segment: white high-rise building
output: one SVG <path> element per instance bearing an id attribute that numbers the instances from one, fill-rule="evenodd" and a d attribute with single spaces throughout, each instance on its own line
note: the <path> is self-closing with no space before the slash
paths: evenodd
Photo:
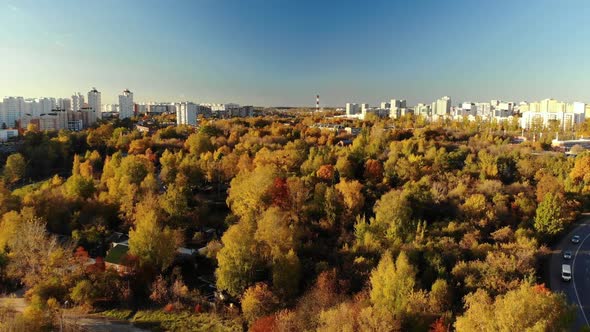
<path id="1" fill-rule="evenodd" d="M 361 113 L 360 112 L 359 105 L 356 103 L 346 103 L 346 115 L 349 116 L 357 114 Z"/>
<path id="2" fill-rule="evenodd" d="M 451 106 L 451 98 L 447 96 L 446 96 L 437 100 L 434 104 L 434 106 L 433 113 L 438 116 L 444 116 L 450 114 Z"/>
<path id="3" fill-rule="evenodd" d="M 135 105 L 133 99 L 133 93 L 127 89 L 125 90 L 124 90 L 122 95 L 119 95 L 119 118 L 121 119 L 130 118 L 134 116 Z"/>
<path id="4" fill-rule="evenodd" d="M 143 114 L 147 114 L 148 110 L 148 105 L 144 103 L 137 103 L 136 106 L 136 110 L 138 115 Z"/>
<path id="5" fill-rule="evenodd" d="M 75 93 L 77 94 L 72 95 L 71 100 L 72 98 L 72 111 L 78 111 L 83 108 L 85 100 L 84 101 L 84 96 L 79 92 Z"/>
<path id="6" fill-rule="evenodd" d="M 197 116 L 199 112 L 199 105 L 195 104 L 191 102 L 183 102 L 176 105 L 177 125 L 190 125 L 195 126 L 197 123 Z"/>
<path id="7" fill-rule="evenodd" d="M 362 115 L 366 114 L 369 109 L 369 104 L 367 103 L 362 103 L 361 105 L 360 103 L 361 113 Z"/>
<path id="8" fill-rule="evenodd" d="M 76 113 L 77 120 L 81 120 L 82 122 L 82 126 L 83 128 L 87 128 L 92 126 L 96 123 L 97 119 L 97 112 L 92 108 L 88 106 L 84 106 L 80 111 Z"/>
<path id="9" fill-rule="evenodd" d="M 461 117 L 467 116 L 468 117 L 470 116 L 475 117 L 477 114 L 477 107 L 475 103 L 471 102 L 463 102 L 460 107 L 458 107 L 455 111 L 455 112 L 454 116 Z"/>
<path id="10" fill-rule="evenodd" d="M 71 111 L 72 108 L 71 99 L 67 98 L 58 98 L 56 102 L 57 106 L 60 110 L 69 111 Z"/>
<path id="11" fill-rule="evenodd" d="M 552 99 L 546 99 L 539 102 L 534 102 L 527 104 L 521 104 L 519 108 L 521 115 L 520 121 L 521 127 L 525 129 L 547 127 L 553 124 L 558 124 L 561 129 L 566 130 L 573 128 L 577 124 L 583 123 L 585 120 L 585 104 L 580 102 L 568 103 L 562 102 Z"/>
<path id="12" fill-rule="evenodd" d="M 2 112 L 0 112 L 0 125 L 4 124 L 8 128 L 17 128 L 16 122 L 21 118 L 24 112 L 25 108 L 25 102 L 23 97 L 7 97 L 3 99 L 2 108 Z"/>
<path id="13" fill-rule="evenodd" d="M 89 108 L 93 109 L 96 118 L 100 119 L 101 117 L 101 94 L 97 89 L 93 87 L 88 93 L 88 104 Z"/>
<path id="14" fill-rule="evenodd" d="M 390 111 L 389 116 L 392 118 L 398 118 L 404 114 L 406 113 L 405 110 L 407 108 L 406 104 L 406 100 L 400 100 L 392 99 L 390 103 Z"/>
<path id="15" fill-rule="evenodd" d="M 426 104 L 422 103 L 419 103 L 414 109 L 414 114 L 423 116 L 424 117 L 428 118 L 432 115 L 431 112 L 431 105 Z"/>
<path id="16" fill-rule="evenodd" d="M 33 114 L 37 116 L 49 113 L 56 108 L 56 103 L 55 98 L 39 98 L 33 102 Z"/>
<path id="17" fill-rule="evenodd" d="M 476 112 L 479 117 L 484 118 L 484 119 L 491 118 L 493 114 L 492 110 L 493 108 L 491 103 L 487 103 L 484 102 L 480 103 L 476 103 L 476 108 L 477 108 Z"/>
<path id="18" fill-rule="evenodd" d="M 103 104 L 102 108 L 102 112 L 105 113 L 112 113 L 110 112 L 118 113 L 119 111 L 119 105 L 117 104 Z"/>
<path id="19" fill-rule="evenodd" d="M 392 109 L 395 108 L 406 108 L 406 100 L 400 100 L 392 99 L 390 103 Z"/>

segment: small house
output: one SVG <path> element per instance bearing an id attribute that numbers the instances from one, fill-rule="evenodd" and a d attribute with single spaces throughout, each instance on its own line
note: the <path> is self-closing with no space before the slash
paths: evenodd
<path id="1" fill-rule="evenodd" d="M 110 268 L 115 270 L 121 274 L 129 274 L 132 270 L 130 266 L 126 265 L 128 262 L 127 258 L 129 249 L 129 246 L 124 244 L 120 244 L 116 243 L 108 252 L 104 260 L 106 268 Z"/>

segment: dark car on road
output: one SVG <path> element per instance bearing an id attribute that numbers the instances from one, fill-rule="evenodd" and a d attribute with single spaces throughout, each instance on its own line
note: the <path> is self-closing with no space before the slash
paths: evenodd
<path id="1" fill-rule="evenodd" d="M 563 258 L 568 260 L 572 258 L 572 252 L 568 250 L 566 251 L 564 251 L 563 254 Z"/>
<path id="2" fill-rule="evenodd" d="M 577 244 L 580 242 L 580 236 L 578 235 L 574 235 L 571 240 L 572 243 Z"/>

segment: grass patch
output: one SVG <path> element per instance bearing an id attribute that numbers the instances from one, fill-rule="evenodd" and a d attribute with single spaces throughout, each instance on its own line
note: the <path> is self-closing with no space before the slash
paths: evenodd
<path id="1" fill-rule="evenodd" d="M 104 316 L 121 320 L 126 320 L 130 318 L 132 316 L 133 312 L 132 310 L 124 309 L 111 309 L 111 310 L 100 312 L 99 314 Z"/>
<path id="2" fill-rule="evenodd" d="M 44 180 L 30 184 L 26 185 L 16 189 L 12 192 L 12 194 L 21 198 L 23 198 L 26 194 L 31 193 L 40 189 L 43 184 L 49 181 L 50 180 Z"/>
<path id="3" fill-rule="evenodd" d="M 0 305 L 0 331 L 28 331 L 32 330 L 32 326 L 26 322 L 22 314 L 15 311 L 9 308 Z"/>
<path id="4" fill-rule="evenodd" d="M 136 312 L 131 320 L 135 325 L 148 327 L 154 331 L 231 331 L 243 331 L 240 321 L 223 319 L 213 314 L 206 313 L 196 314 L 192 314 L 188 312 L 167 313 L 161 310 L 144 310 Z"/>

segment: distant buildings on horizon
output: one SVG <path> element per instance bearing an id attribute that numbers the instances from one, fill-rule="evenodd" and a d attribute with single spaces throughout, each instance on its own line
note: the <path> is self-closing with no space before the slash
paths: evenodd
<path id="1" fill-rule="evenodd" d="M 177 114 L 177 125 L 196 125 L 199 117 L 247 117 L 253 115 L 254 107 L 228 103 L 223 104 L 184 102 L 166 102 L 134 103 L 134 93 L 125 88 L 118 97 L 118 104 L 102 104 L 101 92 L 93 87 L 85 96 L 78 91 L 69 98 L 39 98 L 5 97 L 0 103 L 0 129 L 24 129 L 30 124 L 36 125 L 41 130 L 58 130 L 62 129 L 79 130 L 92 126 L 103 117 L 117 117 L 121 119 L 131 118 L 140 114 Z M 381 117 L 399 118 L 411 113 L 432 121 L 440 119 L 495 121 L 517 121 L 523 129 L 542 128 L 557 123 L 564 130 L 584 122 L 586 118 L 590 118 L 590 105 L 579 102 L 568 103 L 546 98 L 538 102 L 522 102 L 518 103 L 496 100 L 488 102 L 463 102 L 453 107 L 451 97 L 446 96 L 429 103 L 419 103 L 413 107 L 409 107 L 405 99 L 393 99 L 380 103 L 379 107 L 371 107 L 366 103 L 346 103 L 344 117 L 363 119 L 369 114 Z"/>
<path id="2" fill-rule="evenodd" d="M 471 121 L 512 121 L 517 118 L 521 128 L 526 129 L 547 127 L 554 123 L 558 123 L 562 130 L 573 128 L 577 124 L 584 123 L 586 118 L 590 118 L 590 105 L 579 102 L 568 103 L 558 101 L 554 99 L 545 99 L 538 102 L 522 102 L 518 104 L 499 100 L 492 100 L 488 102 L 465 102 L 453 107 L 451 97 L 445 96 L 429 104 L 420 103 L 413 107 L 408 107 L 406 101 L 393 99 L 389 102 L 381 102 L 379 107 L 371 107 L 367 104 L 345 103 L 345 117 L 363 119 L 369 114 L 373 114 L 379 117 L 399 118 L 407 114 L 413 114 L 421 116 L 428 120 L 435 121 L 439 119 L 451 119 L 456 120 L 467 119 Z"/>
<path id="3" fill-rule="evenodd" d="M 254 106 L 241 106 L 238 104 L 233 103 L 221 104 L 215 104 L 209 103 L 197 104 L 190 102 L 175 103 L 176 109 L 176 117 L 177 125 L 196 125 L 198 121 L 199 116 L 207 117 L 214 116 L 219 118 L 240 117 L 249 117 L 253 116 Z"/>
<path id="4" fill-rule="evenodd" d="M 117 117 L 121 119 L 129 118 L 141 114 L 150 114 L 177 113 L 177 124 L 196 125 L 198 116 L 233 117 L 245 117 L 253 115 L 253 106 L 242 106 L 233 103 L 221 104 L 184 102 L 168 103 L 134 103 L 134 93 L 126 88 L 118 97 L 118 104 L 102 104 L 101 92 L 93 87 L 86 96 L 77 91 L 69 98 L 44 98 L 5 97 L 0 102 L 0 129 L 24 129 L 30 124 L 36 125 L 39 130 L 59 130 L 63 129 L 78 130 L 89 127 L 95 124 L 97 120 L 103 117 Z"/>

